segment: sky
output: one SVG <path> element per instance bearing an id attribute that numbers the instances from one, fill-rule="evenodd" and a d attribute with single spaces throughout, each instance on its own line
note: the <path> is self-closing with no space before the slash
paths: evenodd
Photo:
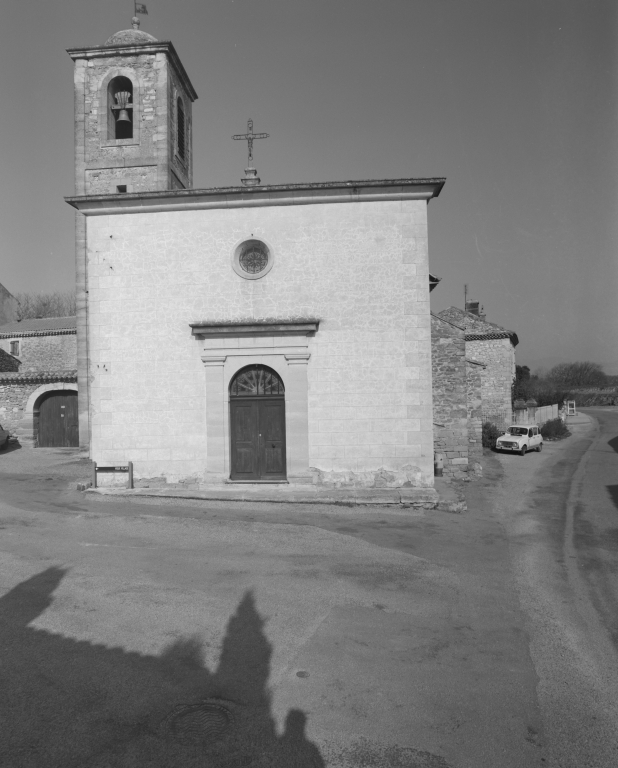
<path id="1" fill-rule="evenodd" d="M 194 187 L 238 186 L 246 161 L 246 143 L 231 141 L 232 134 L 245 132 L 248 117 L 271 138 L 255 142 L 254 161 L 264 184 L 446 176 L 442 194 L 429 203 L 429 267 L 442 280 L 431 296 L 432 311 L 463 305 L 465 283 L 469 299 L 482 302 L 488 319 L 518 333 L 517 362 L 536 370 L 564 362 L 588 360 L 602 364 L 608 373 L 618 374 L 618 70 L 617 66 L 618 4 L 611 0 L 146 0 L 149 15 L 140 17 L 143 29 L 161 40 L 172 40 L 199 96 L 193 111 Z M 65 50 L 73 46 L 101 44 L 116 31 L 131 27 L 133 0 L 4 0 L 0 37 L 0 281 L 10 292 L 68 290 L 74 285 L 74 211 L 62 199 L 73 193 L 73 64 Z"/>

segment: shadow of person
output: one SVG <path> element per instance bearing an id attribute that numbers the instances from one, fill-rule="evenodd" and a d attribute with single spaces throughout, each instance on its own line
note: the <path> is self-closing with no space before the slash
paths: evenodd
<path id="1" fill-rule="evenodd" d="M 610 486 L 606 486 L 611 499 L 617 510 L 618 508 L 618 485 L 614 485 Z"/>
<path id="2" fill-rule="evenodd" d="M 271 693 L 268 686 L 272 648 L 264 632 L 264 620 L 257 610 L 252 592 L 246 592 L 228 622 L 217 668 L 211 672 L 205 664 L 202 643 L 196 637 L 180 638 L 165 649 L 158 657 L 76 640 L 29 625 L 51 605 L 54 593 L 68 570 L 53 566 L 14 587 L 0 599 L 0 722 L 0 764 L 22 768 L 138 768 L 205 768 L 325 768 L 319 749 L 306 738 L 306 714 L 295 709 L 288 712 L 283 733 L 279 737 L 271 709 Z"/>

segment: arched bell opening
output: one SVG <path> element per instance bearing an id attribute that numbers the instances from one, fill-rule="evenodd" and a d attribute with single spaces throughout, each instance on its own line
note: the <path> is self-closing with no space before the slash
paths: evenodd
<path id="1" fill-rule="evenodd" d="M 133 85 L 131 80 L 124 76 L 117 76 L 108 83 L 108 103 L 109 107 L 108 120 L 108 139 L 133 139 Z"/>
<path id="2" fill-rule="evenodd" d="M 229 385 L 230 413 L 231 480 L 249 482 L 278 482 L 287 480 L 286 467 L 285 390 L 283 382 L 278 374 L 271 368 L 257 364 L 244 367 L 235 374 Z"/>
<path id="3" fill-rule="evenodd" d="M 184 163 L 186 160 L 186 124 L 184 106 L 180 96 L 177 100 L 177 154 Z"/>

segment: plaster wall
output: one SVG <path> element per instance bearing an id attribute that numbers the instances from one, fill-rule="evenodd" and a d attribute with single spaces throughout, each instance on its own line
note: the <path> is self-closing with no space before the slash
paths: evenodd
<path id="1" fill-rule="evenodd" d="M 189 322 L 319 318 L 319 332 L 308 339 L 306 364 L 309 466 L 319 481 L 371 482 L 381 469 L 383 482 L 433 486 L 433 444 L 426 201 L 409 200 L 119 214 L 86 217 L 91 457 L 102 464 L 133 460 L 137 478 L 163 476 L 171 482 L 204 475 L 207 462 L 207 369 L 202 359 L 206 343 L 191 336 Z M 263 279 L 245 280 L 232 270 L 232 257 L 236 244 L 250 237 L 266 240 L 274 257 L 274 267 Z M 287 388 L 301 367 L 288 368 L 283 355 L 279 372 Z M 226 390 L 231 374 L 221 367 L 222 385 Z M 288 438 L 293 437 L 293 425 L 287 424 Z"/>

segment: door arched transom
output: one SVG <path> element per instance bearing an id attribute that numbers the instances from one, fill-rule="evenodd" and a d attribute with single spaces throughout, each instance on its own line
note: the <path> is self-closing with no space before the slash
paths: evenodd
<path id="1" fill-rule="evenodd" d="M 262 365 L 252 365 L 239 370 L 231 380 L 229 390 L 230 400 L 231 480 L 250 482 L 272 482 L 286 480 L 285 389 L 282 380 L 274 370 Z"/>

